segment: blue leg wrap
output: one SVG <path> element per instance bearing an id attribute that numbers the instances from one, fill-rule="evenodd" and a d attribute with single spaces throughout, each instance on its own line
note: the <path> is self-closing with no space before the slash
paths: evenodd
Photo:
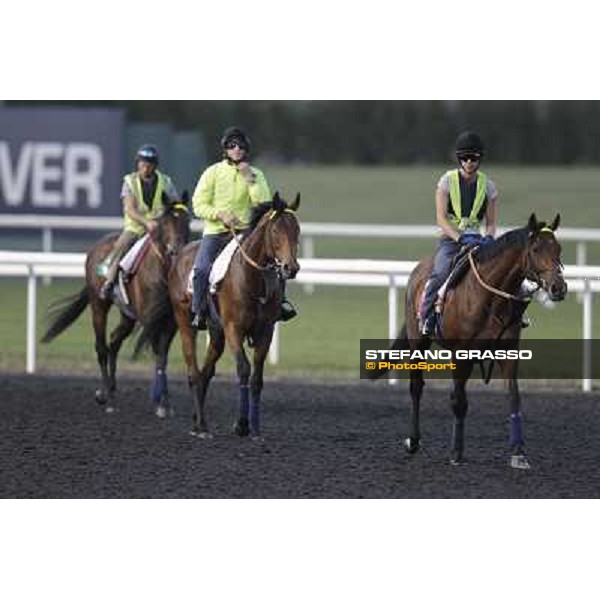
<path id="1" fill-rule="evenodd" d="M 524 444 L 522 433 L 522 417 L 520 412 L 518 413 L 513 413 L 510 415 L 511 421 L 511 427 L 510 442 L 511 446 L 519 446 Z"/>
<path id="2" fill-rule="evenodd" d="M 151 390 L 151 399 L 155 404 L 159 404 L 161 400 L 162 395 L 167 391 L 167 379 L 166 372 L 161 369 L 157 369 L 155 374 L 155 378 L 152 385 Z"/>

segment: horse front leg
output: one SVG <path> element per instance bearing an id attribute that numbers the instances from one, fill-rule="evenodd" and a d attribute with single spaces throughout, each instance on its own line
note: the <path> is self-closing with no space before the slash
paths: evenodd
<path id="1" fill-rule="evenodd" d="M 273 334 L 273 326 L 271 325 L 254 350 L 253 363 L 253 370 L 250 383 L 250 392 L 251 396 L 250 405 L 250 432 L 253 440 L 262 440 L 261 431 L 261 412 L 260 405 L 263 386 L 263 379 L 264 365 L 270 346 Z"/>
<path id="2" fill-rule="evenodd" d="M 409 437 L 404 439 L 403 444 L 406 451 L 410 454 L 414 454 L 419 451 L 421 435 L 420 430 L 420 402 L 424 385 L 424 379 L 422 370 L 410 370 L 410 382 L 409 386 L 412 404 L 410 430 Z M 411 342 L 410 346 L 411 350 L 417 349 L 421 351 L 428 349 L 432 343 L 429 338 L 423 338 L 415 344 Z"/>
<path id="3" fill-rule="evenodd" d="M 454 415 L 454 419 L 451 444 L 450 464 L 456 466 L 462 464 L 464 460 L 464 436 L 465 422 L 468 410 L 468 401 L 466 391 L 466 385 L 473 368 L 472 361 L 459 365 L 457 369 L 453 374 L 453 380 L 454 390 L 451 394 L 451 407 Z"/>
<path id="4" fill-rule="evenodd" d="M 238 417 L 233 426 L 233 430 L 235 434 L 241 437 L 245 437 L 249 435 L 250 431 L 249 424 L 249 383 L 251 367 L 243 346 L 243 335 L 238 326 L 234 323 L 229 323 L 226 329 L 226 336 L 227 342 L 234 356 L 238 378 L 239 392 L 239 412 Z"/>
<path id="5" fill-rule="evenodd" d="M 510 467 L 518 469 L 530 469 L 531 467 L 525 453 L 525 444 L 522 431 L 522 423 L 521 400 L 517 376 L 518 364 L 518 360 L 505 360 L 499 362 L 508 387 L 510 411 L 510 433 L 509 442 L 511 450 Z"/>
<path id="6" fill-rule="evenodd" d="M 108 370 L 109 386 L 110 390 L 113 395 L 116 393 L 116 383 L 117 357 L 123 342 L 132 332 L 135 324 L 135 321 L 124 315 L 121 315 L 121 319 L 117 327 L 112 332 L 110 338 L 110 343 L 108 349 Z"/>
<path id="7" fill-rule="evenodd" d="M 187 370 L 188 386 L 192 407 L 192 424 L 191 435 L 204 437 L 208 437 L 208 429 L 204 413 L 204 401 L 200 402 L 199 386 L 200 380 L 200 374 L 197 363 L 196 348 L 196 331 L 191 327 L 188 316 L 188 311 L 189 303 L 172 299 L 176 320 L 180 335 L 183 355 Z"/>
<path id="8" fill-rule="evenodd" d="M 95 394 L 95 399 L 101 406 L 105 406 L 106 413 L 115 411 L 112 403 L 114 392 L 111 388 L 111 383 L 108 366 L 109 350 L 106 340 L 107 314 L 110 306 L 95 297 L 91 299 L 92 318 L 95 337 L 95 348 L 101 375 L 101 383 Z"/>
<path id="9" fill-rule="evenodd" d="M 174 411 L 170 405 L 169 398 L 167 374 L 168 353 L 171 343 L 176 332 L 176 324 L 170 318 L 156 343 L 153 349 L 155 354 L 155 371 L 153 383 L 151 387 L 150 396 L 152 402 L 155 408 L 155 413 L 157 417 L 162 418 L 169 416 L 174 417 Z"/>

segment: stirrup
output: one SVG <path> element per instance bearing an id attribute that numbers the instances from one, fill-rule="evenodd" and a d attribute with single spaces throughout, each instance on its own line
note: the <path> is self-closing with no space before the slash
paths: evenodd
<path id="1" fill-rule="evenodd" d="M 99 294 L 100 299 L 107 301 L 112 298 L 115 282 L 106 280 L 100 289 Z"/>
<path id="2" fill-rule="evenodd" d="M 435 327 L 435 317 L 430 315 L 425 318 L 421 320 L 420 327 L 420 331 L 421 335 L 426 337 L 430 336 L 433 332 Z"/>
<path id="3" fill-rule="evenodd" d="M 190 323 L 192 328 L 199 330 L 207 330 L 207 320 L 206 316 L 200 311 L 197 313 L 195 313 Z"/>
<path id="4" fill-rule="evenodd" d="M 293 305 L 286 299 L 283 299 L 281 306 L 281 312 L 279 320 L 285 322 L 290 320 L 297 316 L 297 312 Z"/>

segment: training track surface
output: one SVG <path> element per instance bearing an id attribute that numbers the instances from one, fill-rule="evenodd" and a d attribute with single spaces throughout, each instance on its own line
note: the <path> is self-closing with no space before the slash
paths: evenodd
<path id="1" fill-rule="evenodd" d="M 178 413 L 174 418 L 161 421 L 154 416 L 147 396 L 147 380 L 131 379 L 121 380 L 117 413 L 107 414 L 94 402 L 95 378 L 3 375 L 0 426 L 0 497 L 112 498 L 167 497 L 352 497 L 417 498 L 460 497 L 515 498 L 598 497 L 600 489 L 600 393 L 585 395 L 572 392 L 524 391 L 524 428 L 532 471 L 514 471 L 507 466 L 507 399 L 501 390 L 472 390 L 466 433 L 466 465 L 453 468 L 446 463 L 452 419 L 448 405 L 448 391 L 426 386 L 422 403 L 422 428 L 424 451 L 415 457 L 407 457 L 397 442 L 407 431 L 409 401 L 405 383 L 392 390 L 384 383 L 307 384 L 296 381 L 267 381 L 265 386 L 263 406 L 265 445 L 236 437 L 230 432 L 237 392 L 229 378 L 215 378 L 208 402 L 208 415 L 215 437 L 207 442 L 190 436 L 190 407 L 184 382 L 171 382 L 171 396 Z"/>

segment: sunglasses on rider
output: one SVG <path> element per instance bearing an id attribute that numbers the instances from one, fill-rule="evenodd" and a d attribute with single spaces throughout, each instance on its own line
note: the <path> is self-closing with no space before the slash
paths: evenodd
<path id="1" fill-rule="evenodd" d="M 241 140 L 237 139 L 234 138 L 225 144 L 225 148 L 229 150 L 233 149 L 237 146 L 238 147 L 242 150 L 246 150 L 248 149 L 246 144 Z"/>
<path id="2" fill-rule="evenodd" d="M 475 162 L 479 162 L 481 158 L 481 154 L 463 154 L 458 157 L 461 162 L 469 162 L 467 161 Z"/>

